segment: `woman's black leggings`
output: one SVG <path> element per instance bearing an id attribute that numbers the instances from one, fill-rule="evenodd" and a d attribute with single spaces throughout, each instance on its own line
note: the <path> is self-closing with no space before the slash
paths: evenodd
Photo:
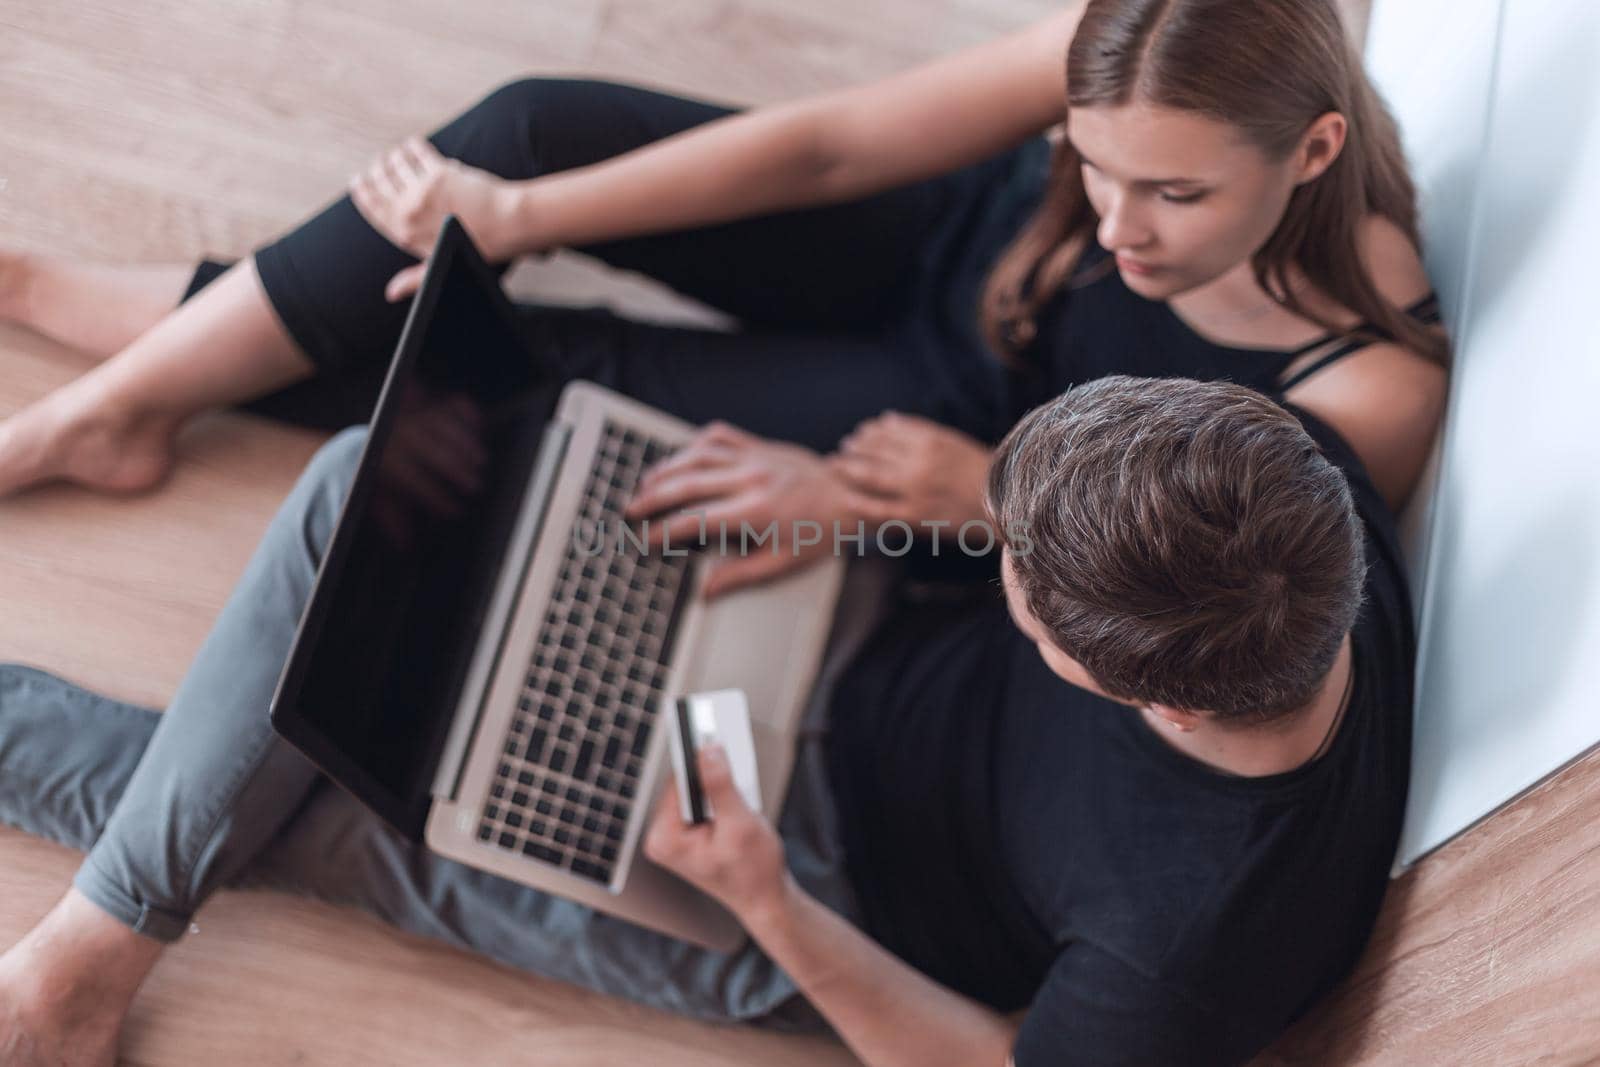
<path id="1" fill-rule="evenodd" d="M 948 216 L 984 193 L 984 184 L 1003 167 L 975 167 L 852 202 L 663 234 L 612 241 L 574 249 L 616 267 L 640 272 L 738 319 L 739 333 L 642 324 L 599 310 L 524 305 L 521 316 L 530 358 L 554 357 L 561 366 L 696 423 L 722 418 L 758 434 L 827 450 L 862 419 L 891 408 L 939 417 L 948 405 L 935 376 L 923 371 L 930 354 L 903 340 L 898 329 L 926 275 L 928 240 Z M 369 226 L 346 196 L 254 255 L 266 294 L 288 332 L 319 369 L 316 377 L 247 405 L 249 411 L 332 430 L 368 420 L 406 314 L 406 304 L 388 304 L 382 292 L 391 275 L 417 261 Z M 726 114 L 732 109 L 619 84 L 561 79 L 527 79 L 503 86 L 429 137 L 442 154 L 517 181 L 596 162 Z M 186 297 L 221 272 L 223 264 L 203 263 Z M 991 359 L 976 350 L 958 358 Z"/>

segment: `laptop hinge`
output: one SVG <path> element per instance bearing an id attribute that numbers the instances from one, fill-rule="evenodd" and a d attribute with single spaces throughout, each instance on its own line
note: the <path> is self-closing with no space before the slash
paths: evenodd
<path id="1" fill-rule="evenodd" d="M 520 598 L 546 512 L 572 433 L 571 426 L 555 420 L 545 428 L 529 484 L 468 672 L 433 782 L 432 795 L 454 802 L 493 680 L 497 676 L 505 642 L 511 630 L 510 616 Z"/>

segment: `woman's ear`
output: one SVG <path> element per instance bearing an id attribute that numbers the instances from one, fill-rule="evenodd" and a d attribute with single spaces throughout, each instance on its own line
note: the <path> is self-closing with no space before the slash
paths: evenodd
<path id="1" fill-rule="evenodd" d="M 1303 184 L 1315 180 L 1330 167 L 1342 151 L 1348 134 L 1348 122 L 1340 112 L 1328 112 L 1316 119 L 1303 134 L 1295 154 L 1296 184 Z"/>

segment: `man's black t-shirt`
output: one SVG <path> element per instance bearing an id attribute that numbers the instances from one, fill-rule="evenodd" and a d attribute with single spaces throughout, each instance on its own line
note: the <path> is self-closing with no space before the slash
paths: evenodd
<path id="1" fill-rule="evenodd" d="M 1288 773 L 1253 778 L 1227 775 L 1174 750 L 1133 711 L 1057 679 L 1012 622 L 1000 597 L 963 608 L 904 603 L 858 658 L 836 690 L 830 760 L 849 868 L 871 935 L 921 972 L 1004 1012 L 1028 1008 L 1014 1053 L 1017 1066 L 1239 1063 L 1258 1052 L 1350 970 L 1365 945 L 1386 887 L 1405 804 L 1409 769 L 1414 638 L 1403 564 L 1388 511 L 1341 440 L 1309 416 L 1295 412 L 1347 475 L 1368 533 L 1366 601 L 1352 635 L 1354 676 L 1350 702 L 1325 755 Z"/>

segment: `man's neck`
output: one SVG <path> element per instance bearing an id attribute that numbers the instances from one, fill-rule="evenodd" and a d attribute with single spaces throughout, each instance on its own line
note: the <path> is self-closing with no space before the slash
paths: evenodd
<path id="1" fill-rule="evenodd" d="M 1284 718 L 1284 727 L 1229 728 L 1207 721 L 1191 732 L 1179 731 L 1146 707 L 1136 711 L 1160 739 L 1183 754 L 1224 773 L 1245 777 L 1259 777 L 1288 772 L 1308 762 L 1317 752 L 1334 727 L 1343 725 L 1339 720 L 1352 669 L 1351 644 L 1347 635 L 1312 704 Z"/>

